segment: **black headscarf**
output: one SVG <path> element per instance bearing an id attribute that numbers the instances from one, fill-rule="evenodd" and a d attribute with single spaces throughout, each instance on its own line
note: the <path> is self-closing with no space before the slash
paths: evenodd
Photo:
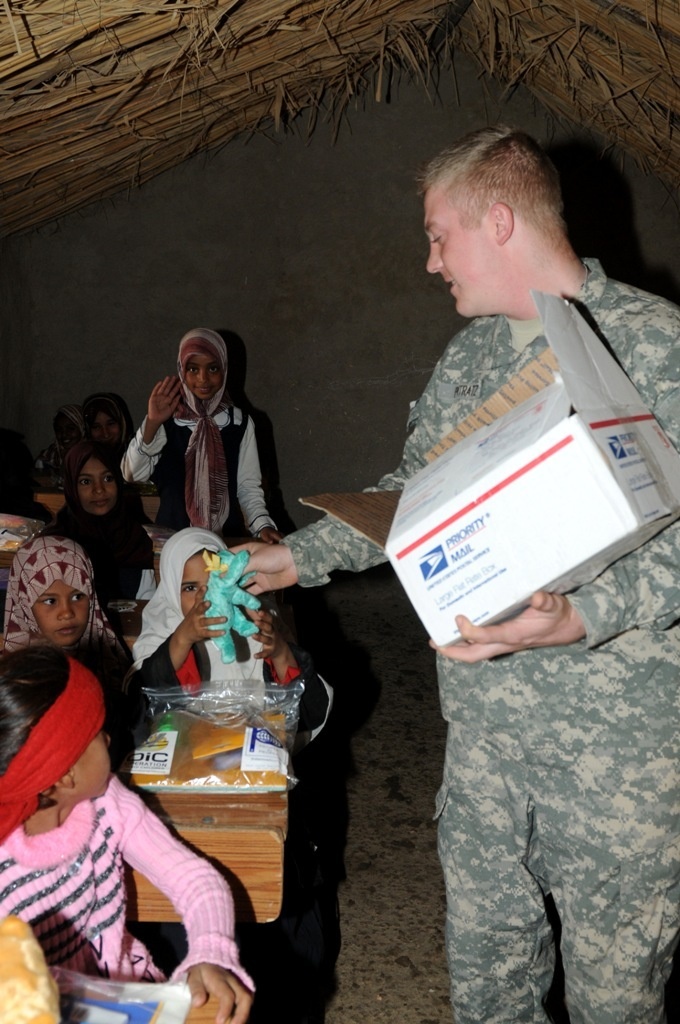
<path id="1" fill-rule="evenodd" d="M 121 570 L 140 570 L 153 568 L 153 543 L 140 522 L 131 515 L 129 505 L 125 497 L 119 461 L 113 448 L 82 440 L 67 452 L 64 462 L 64 490 L 66 505 L 57 515 L 56 520 L 44 533 L 66 536 L 78 542 L 88 554 L 93 564 L 96 589 L 104 608 L 111 598 L 135 596 L 126 592 L 120 580 L 125 574 Z M 78 479 L 85 464 L 91 457 L 99 460 L 114 477 L 118 491 L 116 503 L 111 511 L 103 515 L 95 515 L 84 511 L 78 496 Z"/>
<path id="2" fill-rule="evenodd" d="M 85 399 L 82 406 L 87 438 L 91 438 L 91 431 L 92 425 L 99 412 L 103 411 L 119 424 L 121 432 L 119 443 L 113 446 L 120 461 L 134 433 L 133 421 L 127 405 L 123 398 L 116 393 L 108 392 L 98 392 L 90 395 Z"/>

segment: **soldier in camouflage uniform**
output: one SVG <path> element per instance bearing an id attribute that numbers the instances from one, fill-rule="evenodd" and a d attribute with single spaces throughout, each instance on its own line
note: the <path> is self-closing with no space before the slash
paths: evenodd
<path id="1" fill-rule="evenodd" d="M 676 621 L 680 615 L 680 528 L 675 524 L 566 597 L 539 592 L 528 609 L 502 625 L 477 627 L 459 616 L 463 643 L 437 651 L 441 706 L 449 726 L 443 784 L 438 796 L 439 849 L 447 887 L 447 942 L 456 1024 L 545 1022 L 544 1000 L 554 972 L 554 941 L 545 913 L 544 894 L 551 891 L 561 919 L 567 1005 L 572 1024 L 654 1024 L 664 1021 L 664 992 L 680 927 L 680 645 Z M 448 346 L 412 416 L 412 428 L 399 469 L 381 480 L 380 488 L 395 489 L 425 464 L 425 454 L 461 420 L 546 347 L 529 289 L 570 297 L 606 340 L 676 446 L 680 447 L 680 310 L 666 301 L 608 279 L 598 261 L 578 259 L 566 238 L 557 173 L 534 141 L 501 126 L 472 134 L 431 163 L 423 178 L 430 272 L 443 275 L 462 315 L 477 317 Z M 289 536 L 280 548 L 248 545 L 258 588 L 322 584 L 335 567 L 358 571 L 385 560 L 381 549 L 329 516 Z"/>

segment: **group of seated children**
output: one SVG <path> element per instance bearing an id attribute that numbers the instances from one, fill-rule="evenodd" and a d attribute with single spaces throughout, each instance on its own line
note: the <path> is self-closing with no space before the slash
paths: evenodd
<path id="1" fill-rule="evenodd" d="M 253 420 L 233 403 L 226 388 L 228 363 L 226 346 L 220 334 L 204 328 L 194 328 L 180 340 L 176 376 L 167 376 L 154 386 L 149 397 L 147 415 L 136 434 L 126 401 L 111 391 L 90 394 L 81 405 L 62 405 L 54 418 L 55 441 L 37 459 L 35 467 L 49 470 L 63 489 L 65 504 L 42 532 L 73 539 L 83 547 L 93 566 L 95 587 L 102 607 L 106 610 L 114 599 L 149 599 L 155 590 L 153 545 L 146 527 L 149 523 L 136 485 L 149 480 L 157 489 L 160 504 L 154 522 L 174 532 L 188 526 L 201 527 L 227 538 L 240 538 L 248 534 L 273 544 L 282 538 L 266 507 Z M 0 512 L 22 514 L 31 506 L 21 490 L 21 509 L 5 507 Z"/>
<path id="2" fill-rule="evenodd" d="M 147 414 L 138 431 L 133 433 L 131 416 L 124 400 L 114 393 L 93 393 L 81 406 L 67 405 L 60 407 L 54 419 L 55 440 L 39 457 L 35 466 L 52 471 L 64 486 L 75 465 L 68 455 L 83 440 L 91 441 L 99 461 L 107 450 L 107 468 L 117 461 L 126 484 L 153 482 L 159 494 L 158 524 L 176 531 L 190 525 L 208 529 L 231 539 L 249 534 L 271 544 L 282 537 L 269 513 L 263 491 L 259 457 L 252 418 L 233 404 L 226 387 L 228 364 L 226 345 L 219 333 L 205 328 L 193 328 L 180 339 L 176 375 L 167 376 L 154 385 L 148 401 Z"/>
<path id="3" fill-rule="evenodd" d="M 126 403 L 119 395 L 111 392 L 97 392 L 88 396 L 81 405 L 67 404 L 59 407 L 53 419 L 54 441 L 40 453 L 35 463 L 36 469 L 45 472 L 61 485 L 63 478 L 63 465 L 68 450 L 80 441 L 88 439 L 105 446 L 113 448 L 120 461 L 134 432 L 132 417 Z"/>
<path id="4" fill-rule="evenodd" d="M 265 506 L 252 420 L 232 404 L 226 389 L 227 357 L 224 342 L 215 332 L 195 328 L 180 343 L 177 377 L 166 377 L 152 389 L 145 421 L 134 436 L 126 404 L 114 393 L 94 393 L 80 406 L 62 405 L 55 416 L 55 440 L 38 460 L 63 481 L 65 504 L 52 523 L 18 550 L 11 565 L 4 615 L 4 650 L 0 665 L 0 917 L 15 913 L 32 925 L 50 964 L 120 979 L 158 979 L 161 975 L 148 953 L 126 929 L 123 860 L 147 876 L 173 902 L 185 925 L 189 951 L 174 973 L 187 971 L 195 1005 L 214 998 L 217 1024 L 242 1024 L 249 1015 L 254 984 L 238 962 L 231 894 L 221 875 L 174 839 L 142 802 L 109 773 L 145 734 L 145 693 L 157 689 L 198 692 L 221 674 L 220 654 L 210 638 L 224 633 L 225 617 L 210 615 L 203 553 L 226 550 L 224 538 L 243 535 L 242 509 L 249 532 L 272 544 L 282 538 Z M 324 726 L 331 704 L 331 690 L 315 672 L 308 655 L 285 639 L 276 610 L 265 607 L 248 612 L 258 631 L 241 645 L 230 675 L 282 685 L 302 676 L 300 735 L 309 740 Z M 162 548 L 159 586 L 155 586 L 152 544 L 139 514 L 138 497 L 125 483 L 152 480 L 159 490 L 160 508 L 157 522 L 175 531 Z M 118 597 L 148 599 L 132 657 L 106 615 L 109 602 Z"/>

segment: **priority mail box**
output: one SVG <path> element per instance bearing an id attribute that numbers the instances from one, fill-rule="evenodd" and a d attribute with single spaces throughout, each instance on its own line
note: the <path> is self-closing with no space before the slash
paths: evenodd
<path id="1" fill-rule="evenodd" d="M 384 548 L 426 630 L 439 646 L 459 639 L 455 616 L 462 613 L 476 623 L 490 623 L 517 612 L 537 589 L 563 593 L 594 578 L 611 563 L 644 542 L 680 515 L 680 457 L 629 379 L 574 307 L 557 297 L 536 293 L 534 298 L 559 369 L 550 383 L 499 417 L 457 441 L 407 482 L 399 497 L 392 491 L 373 506 L 378 515 L 397 504 Z M 371 504 L 378 494 L 365 493 L 358 502 L 306 499 L 370 535 Z"/>

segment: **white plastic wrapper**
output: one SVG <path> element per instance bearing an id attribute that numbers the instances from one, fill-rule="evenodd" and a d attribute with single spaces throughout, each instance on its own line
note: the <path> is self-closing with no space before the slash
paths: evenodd
<path id="1" fill-rule="evenodd" d="M 188 986 L 183 982 L 148 983 L 136 982 L 114 982 L 106 979 L 87 976 L 55 967 L 52 972 L 59 988 L 61 1007 L 61 1024 L 184 1024 L 189 1014 L 191 999 Z"/>
<path id="2" fill-rule="evenodd" d="M 0 550 L 16 550 L 29 540 L 44 528 L 45 524 L 38 520 L 0 512 Z"/>

